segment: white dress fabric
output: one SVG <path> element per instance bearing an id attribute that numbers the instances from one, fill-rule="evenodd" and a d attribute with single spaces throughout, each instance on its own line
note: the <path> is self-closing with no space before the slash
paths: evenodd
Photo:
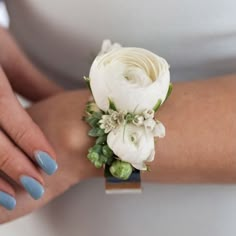
<path id="1" fill-rule="evenodd" d="M 88 73 L 91 62 L 99 50 L 103 39 L 108 38 L 125 46 L 143 47 L 150 50 L 167 59 L 171 67 L 171 73 L 172 81 L 189 80 L 236 72 L 236 18 L 235 14 L 236 0 L 226 0 L 222 1 L 210 0 L 201 1 L 195 0 L 127 0 L 71 0 L 67 1 L 45 0 L 8 0 L 7 5 L 11 20 L 11 29 L 22 48 L 27 52 L 31 59 L 53 79 L 67 87 L 75 89 L 83 86 L 82 77 Z M 111 236 L 125 236 L 129 235 L 144 236 L 158 235 L 169 236 L 173 235 L 180 236 L 236 236 L 236 185 L 164 185 L 143 183 L 144 193 L 140 195 L 105 196 L 104 191 L 104 185 L 103 180 L 91 180 L 78 185 L 41 210 L 17 221 L 0 227 L 0 235 L 49 236 Z"/>
<path id="2" fill-rule="evenodd" d="M 3 28 L 8 28 L 9 26 L 9 18 L 7 10 L 4 2 L 0 0 L 0 26 L 5 27 Z"/>

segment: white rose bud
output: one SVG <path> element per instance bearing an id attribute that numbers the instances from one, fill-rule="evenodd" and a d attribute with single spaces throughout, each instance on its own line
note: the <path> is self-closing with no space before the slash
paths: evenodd
<path id="1" fill-rule="evenodd" d="M 141 113 L 145 110 L 152 110 L 159 100 L 164 101 L 168 91 L 170 80 L 169 66 L 165 59 L 162 58 L 147 50 L 139 48 L 120 48 L 118 47 L 102 55 L 96 57 L 91 67 L 89 76 L 91 89 L 95 100 L 98 107 L 104 111 L 109 110 L 109 99 L 113 102 L 118 110 L 121 111 L 133 113 L 135 108 L 135 113 Z"/>
<path id="2" fill-rule="evenodd" d="M 134 168 L 141 170 L 146 170 L 147 168 L 145 162 L 153 161 L 155 155 L 154 138 L 152 131 L 147 130 L 143 127 L 138 127 L 132 124 L 127 124 L 124 130 L 124 126 L 120 126 L 113 130 L 109 133 L 107 139 L 107 143 L 114 153 L 116 155 L 123 161 L 130 163 Z"/>

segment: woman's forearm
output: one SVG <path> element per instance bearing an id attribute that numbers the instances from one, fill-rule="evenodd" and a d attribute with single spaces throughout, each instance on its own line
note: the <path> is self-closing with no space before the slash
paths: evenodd
<path id="1" fill-rule="evenodd" d="M 167 132 L 165 139 L 159 139 L 156 145 L 156 156 L 155 161 L 151 163 L 151 172 L 143 173 L 142 177 L 144 181 L 151 181 L 167 183 L 225 183 L 236 182 L 236 107 L 235 103 L 236 99 L 236 76 L 229 76 L 220 78 L 202 81 L 183 82 L 174 84 L 174 89 L 172 95 L 168 100 L 160 109 L 157 114 L 157 118 L 165 124 Z M 88 128 L 85 122 L 81 119 L 84 113 L 85 105 L 89 97 L 89 92 L 81 89 L 80 91 L 70 92 L 58 95 L 36 104 L 29 109 L 29 113 L 33 119 L 41 128 L 53 146 L 56 151 L 59 168 L 57 173 L 53 176 L 49 177 L 45 176 L 45 194 L 43 198 L 38 201 L 32 200 L 24 190 L 18 187 L 16 196 L 17 206 L 15 210 L 10 213 L 2 208 L 0 210 L 0 223 L 12 220 L 34 210 L 44 205 L 66 190 L 71 186 L 85 179 L 101 176 L 103 171 L 94 167 L 86 158 L 87 151 L 94 141 L 87 136 Z"/>
<path id="2" fill-rule="evenodd" d="M 236 182 L 236 91 L 236 75 L 213 79 L 198 81 L 176 83 L 172 94 L 165 104 L 162 106 L 157 114 L 157 118 L 165 124 L 166 128 L 166 138 L 158 140 L 156 146 L 156 156 L 155 160 L 151 165 L 152 172 L 144 173 L 142 179 L 162 182 L 175 183 L 213 183 Z"/>

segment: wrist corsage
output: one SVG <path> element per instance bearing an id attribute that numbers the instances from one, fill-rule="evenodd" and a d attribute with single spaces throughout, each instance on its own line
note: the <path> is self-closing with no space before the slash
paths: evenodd
<path id="1" fill-rule="evenodd" d="M 102 50 L 93 62 L 90 71 L 89 77 L 84 77 L 92 94 L 91 100 L 87 102 L 85 120 L 91 127 L 88 135 L 96 138 L 94 146 L 89 149 L 87 157 L 97 168 L 104 168 L 106 177 L 112 177 L 113 182 L 132 182 L 132 174 L 150 170 L 149 163 L 153 161 L 155 156 L 155 139 L 165 137 L 165 127 L 158 119 L 157 121 L 155 114 L 171 93 L 172 89 L 170 78 L 169 66 L 166 60 L 147 50 L 141 48 L 121 47 L 119 44 L 111 45 L 109 41 L 105 41 L 103 45 Z"/>

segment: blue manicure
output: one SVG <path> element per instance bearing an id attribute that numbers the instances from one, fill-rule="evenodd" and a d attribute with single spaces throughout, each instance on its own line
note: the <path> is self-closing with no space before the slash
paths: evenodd
<path id="1" fill-rule="evenodd" d="M 45 152 L 41 151 L 37 151 L 36 153 L 35 151 L 35 157 L 37 162 L 42 169 L 49 175 L 51 175 L 55 173 L 58 167 L 58 166 L 55 160 L 50 157 L 50 155 L 49 155 Z"/>
<path id="2" fill-rule="evenodd" d="M 16 204 L 16 202 L 15 198 L 8 194 L 2 191 L 0 191 L 0 205 L 1 205 L 5 208 L 9 210 L 13 210 L 15 208 Z"/>
<path id="3" fill-rule="evenodd" d="M 42 185 L 37 181 L 33 178 L 28 176 L 22 176 L 20 179 L 20 181 L 25 189 L 32 197 L 33 198 L 36 200 L 40 199 L 44 193 L 44 189 Z"/>

